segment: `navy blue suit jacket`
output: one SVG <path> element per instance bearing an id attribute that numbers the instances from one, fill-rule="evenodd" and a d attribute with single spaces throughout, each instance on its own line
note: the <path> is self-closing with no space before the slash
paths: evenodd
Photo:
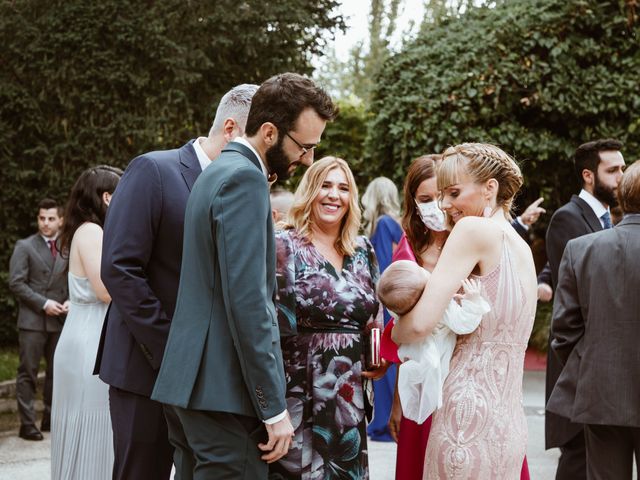
<path id="1" fill-rule="evenodd" d="M 171 319 L 175 308 L 181 266 L 184 216 L 190 190 L 202 170 L 191 141 L 179 149 L 146 153 L 134 159 L 127 168 L 112 198 L 104 226 L 101 277 L 112 298 L 112 302 L 106 317 L 99 346 L 95 371 L 105 383 L 130 392 L 150 396 L 162 359 Z"/>

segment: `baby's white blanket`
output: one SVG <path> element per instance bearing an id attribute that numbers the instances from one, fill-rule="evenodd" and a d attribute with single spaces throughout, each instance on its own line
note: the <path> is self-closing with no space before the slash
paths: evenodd
<path id="1" fill-rule="evenodd" d="M 469 334 L 477 328 L 484 314 L 490 311 L 490 305 L 479 295 L 472 299 L 461 299 L 461 306 L 453 299 L 448 306 L 441 321 L 436 327 L 433 332 L 424 339 L 410 344 L 402 344 L 398 350 L 398 357 L 404 362 L 399 366 L 398 390 L 404 416 L 420 424 L 424 422 L 436 409 L 442 406 L 442 388 L 449 371 L 449 367 L 452 355 L 456 342 L 456 334 Z"/>

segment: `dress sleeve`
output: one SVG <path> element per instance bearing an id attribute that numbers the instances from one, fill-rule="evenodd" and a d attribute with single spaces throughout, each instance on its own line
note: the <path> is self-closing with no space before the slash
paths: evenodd
<path id="1" fill-rule="evenodd" d="M 409 260 L 417 263 L 416 256 L 412 250 L 408 240 L 405 233 L 403 233 L 398 243 L 398 245 L 393 256 L 392 261 L 403 260 Z"/>
<path id="2" fill-rule="evenodd" d="M 276 273 L 277 288 L 276 303 L 279 326 L 281 336 L 291 336 L 297 334 L 296 308 L 295 287 L 295 260 L 293 250 L 293 243 L 290 230 L 284 230 L 276 233 L 276 254 L 277 258 Z"/>

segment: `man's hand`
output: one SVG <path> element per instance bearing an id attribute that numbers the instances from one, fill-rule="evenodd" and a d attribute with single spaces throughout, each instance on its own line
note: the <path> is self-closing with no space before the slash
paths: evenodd
<path id="1" fill-rule="evenodd" d="M 384 376 L 391 364 L 381 357 L 380 364 L 377 368 L 370 370 L 366 370 L 361 373 L 362 377 L 373 380 L 377 380 Z"/>
<path id="2" fill-rule="evenodd" d="M 537 221 L 542 213 L 546 213 L 545 209 L 539 206 L 545 198 L 540 197 L 526 208 L 524 212 L 520 216 L 520 218 L 524 224 L 530 226 Z"/>
<path id="3" fill-rule="evenodd" d="M 68 314 L 70 305 L 70 301 L 68 300 L 67 300 L 63 303 L 64 313 L 67 314 Z"/>
<path id="4" fill-rule="evenodd" d="M 65 309 L 64 305 L 56 301 L 48 299 L 46 303 L 44 309 L 45 313 L 49 316 L 58 316 L 67 312 L 67 309 Z"/>
<path id="5" fill-rule="evenodd" d="M 265 424 L 268 435 L 268 443 L 258 445 L 263 452 L 270 452 L 262 455 L 261 459 L 269 464 L 275 462 L 287 454 L 294 434 L 294 430 L 290 420 L 290 417 L 287 411 L 285 418 L 273 424 Z"/>
<path id="6" fill-rule="evenodd" d="M 537 289 L 537 291 L 538 299 L 543 302 L 548 302 L 552 299 L 553 293 L 552 287 L 545 283 L 539 283 Z"/>
<path id="7" fill-rule="evenodd" d="M 390 414 L 388 424 L 389 430 L 392 437 L 397 444 L 400 431 L 400 427 L 402 415 L 402 410 L 398 392 L 397 385 L 394 391 L 394 397 Z"/>

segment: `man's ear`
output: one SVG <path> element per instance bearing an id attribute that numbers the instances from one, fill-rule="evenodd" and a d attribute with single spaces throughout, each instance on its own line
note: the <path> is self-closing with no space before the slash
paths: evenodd
<path id="1" fill-rule="evenodd" d="M 236 121 L 232 118 L 228 118 L 224 120 L 223 129 L 223 135 L 226 141 L 229 142 L 233 140 L 238 136 L 242 135 L 242 131 Z"/>
<path id="2" fill-rule="evenodd" d="M 586 185 L 593 186 L 595 183 L 595 176 L 594 172 L 586 168 L 582 170 L 582 176 L 583 184 Z"/>
<path id="3" fill-rule="evenodd" d="M 260 133 L 262 137 L 263 142 L 267 147 L 271 147 L 277 144 L 278 140 L 278 135 L 279 133 L 277 128 L 272 122 L 266 122 L 261 125 L 260 129 Z"/>

